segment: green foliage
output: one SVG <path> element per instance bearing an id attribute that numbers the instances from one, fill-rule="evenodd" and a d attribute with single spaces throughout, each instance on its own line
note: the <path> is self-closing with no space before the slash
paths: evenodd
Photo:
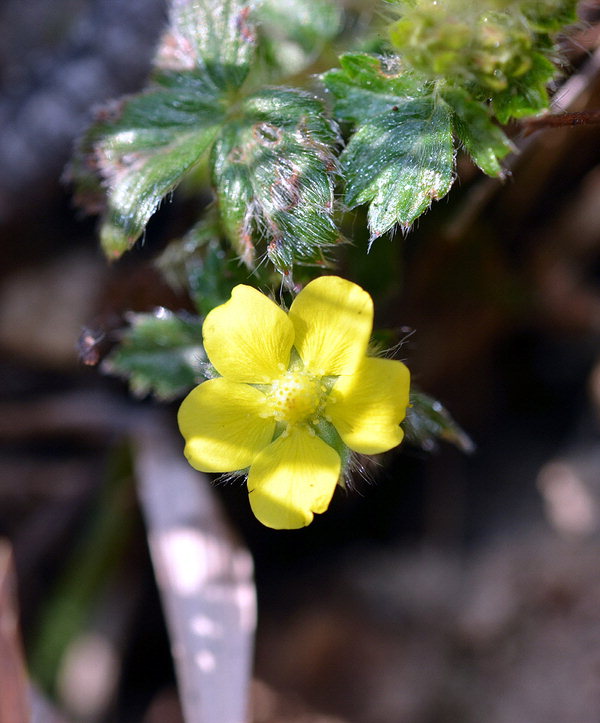
<path id="1" fill-rule="evenodd" d="M 555 52 L 551 34 L 563 26 L 555 20 L 557 13 L 565 23 L 574 20 L 575 3 L 571 0 L 558 0 L 548 3 L 508 0 L 486 0 L 479 5 L 465 0 L 413 0 L 388 4 L 402 16 L 390 25 L 389 35 L 394 55 L 349 54 L 341 57 L 341 68 L 324 73 L 323 81 L 334 97 L 334 114 L 341 120 L 352 124 L 350 138 L 341 159 L 346 183 L 346 202 L 351 208 L 369 202 L 368 221 L 372 239 L 399 225 L 406 228 L 429 207 L 431 200 L 443 197 L 452 185 L 454 173 L 453 135 L 485 173 L 494 176 L 503 176 L 501 161 L 513 147 L 501 129 L 494 122 L 494 117 L 501 123 L 541 111 L 548 106 L 547 85 L 557 73 L 551 60 Z"/>
<path id="2" fill-rule="evenodd" d="M 130 327 L 124 332 L 122 342 L 103 362 L 104 371 L 128 379 L 132 394 L 142 397 L 150 393 L 164 401 L 176 398 L 204 379 L 205 357 L 201 341 L 201 323 L 199 319 L 188 315 L 172 313 L 162 307 L 151 314 L 129 314 Z"/>
<path id="3" fill-rule="evenodd" d="M 433 0 L 419 0 L 409 3 L 395 3 L 402 16 L 390 27 L 390 39 L 393 46 L 401 55 L 408 69 L 430 80 L 440 79 L 445 83 L 468 89 L 474 98 L 483 101 L 491 100 L 500 122 L 541 111 L 549 104 L 545 85 L 554 77 L 555 69 L 549 58 L 553 57 L 554 49 L 550 35 L 575 20 L 576 1 L 572 0 L 552 0 L 548 3 L 537 0 L 485 0 L 477 4 L 466 0 L 446 0 L 440 3 Z"/>
<path id="4" fill-rule="evenodd" d="M 334 112 L 338 120 L 359 123 L 366 119 L 389 111 L 399 100 L 403 101 L 425 96 L 430 92 L 430 87 L 419 87 L 412 75 L 402 71 L 397 58 L 389 57 L 381 57 L 364 53 L 349 54 L 341 55 L 340 62 L 341 68 L 329 71 L 322 76 L 325 85 L 335 98 Z"/>
<path id="5" fill-rule="evenodd" d="M 100 233 L 104 251 L 112 258 L 118 257 L 137 240 L 163 197 L 174 189 L 212 144 L 211 165 L 223 230 L 242 260 L 252 269 L 256 261 L 255 247 L 266 238 L 266 254 L 282 274 L 291 271 L 294 262 L 324 264 L 324 250 L 338 240 L 339 234 L 333 220 L 334 153 L 338 138 L 336 123 L 326 117 L 322 102 L 303 91 L 284 88 L 268 88 L 243 96 L 240 91 L 256 52 L 257 41 L 253 3 L 236 0 L 225 2 L 183 0 L 172 5 L 171 24 L 158 49 L 151 89 L 120 103 L 88 132 L 73 170 L 82 200 L 90 197 L 90 169 L 97 169 L 108 194 Z M 291 25 L 287 28 L 289 42 L 295 43 L 308 61 L 308 49 L 336 33 L 340 22 L 339 8 L 324 0 L 313 9 L 299 0 L 291 8 Z M 266 35 L 269 27 L 276 35 L 283 23 L 282 10 L 272 3 L 260 4 L 263 43 L 273 46 L 273 40 Z M 310 14 L 311 23 L 302 22 Z"/>
<path id="6" fill-rule="evenodd" d="M 451 109 L 453 130 L 456 137 L 463 145 L 475 164 L 485 173 L 491 176 L 504 176 L 501 161 L 514 147 L 501 129 L 493 122 L 489 107 L 472 99 L 463 88 L 452 87 L 442 90 L 442 96 Z"/>
<path id="7" fill-rule="evenodd" d="M 238 117 L 227 124 L 214 147 L 211 161 L 219 207 L 226 231 L 244 262 L 252 268 L 255 262 L 255 239 L 261 235 L 268 240 L 267 256 L 283 274 L 291 270 L 294 262 L 314 263 L 322 261 L 322 250 L 336 241 L 338 234 L 333 218 L 333 174 L 337 165 L 331 149 L 337 139 L 335 127 L 325 118 L 321 102 L 298 90 L 284 89 L 266 89 L 248 97 L 241 106 Z"/>
<path id="8" fill-rule="evenodd" d="M 376 43 L 380 55 L 350 51 L 340 57 L 339 66 L 320 75 L 331 107 L 319 96 L 297 88 L 269 85 L 292 75 L 305 87 L 308 79 L 297 74 L 321 66 L 333 55 L 333 42 L 348 26 L 340 0 L 169 0 L 170 20 L 157 51 L 148 88 L 106 107 L 82 140 L 71 168 L 79 203 L 102 216 L 100 239 L 107 255 L 114 259 L 133 246 L 161 202 L 204 159 L 208 164 L 215 202 L 185 236 L 172 242 L 157 262 L 170 284 L 188 292 L 201 318 L 193 319 L 168 312 L 132 315 L 130 327 L 103 367 L 129 379 L 133 392 L 172 398 L 202 378 L 201 317 L 226 299 L 235 283 L 252 283 L 295 290 L 295 267 L 331 264 L 340 239 L 334 200 L 337 190 L 347 210 L 366 204 L 370 241 L 399 226 L 405 230 L 436 200 L 448 193 L 454 180 L 456 151 L 461 147 L 486 175 L 503 177 L 502 159 L 514 148 L 499 125 L 548 107 L 547 84 L 557 76 L 554 35 L 575 19 L 575 0 L 444 0 L 383 0 L 373 16 L 389 18 Z M 432 401 L 417 397 L 407 427 L 424 439 L 452 433 Z M 364 217 L 359 212 L 344 219 L 349 229 Z M 365 47 L 364 38 L 355 37 L 353 48 Z"/>
<path id="9" fill-rule="evenodd" d="M 246 78 L 256 46 L 254 27 L 249 20 L 251 4 L 244 0 L 227 0 L 217 3 L 212 0 L 195 2 L 173 2 L 171 6 L 170 25 L 159 45 L 150 90 L 125 100 L 102 113 L 103 117 L 84 137 L 74 169 L 74 180 L 84 198 L 90 194 L 89 169 L 97 170 L 107 191 L 106 205 L 100 235 L 105 253 L 112 258 L 118 257 L 138 239 L 164 196 L 175 188 L 212 142 L 224 120 L 232 95 Z"/>
<path id="10" fill-rule="evenodd" d="M 387 59 L 366 55 L 350 55 L 342 58 L 342 69 L 330 71 L 324 75 L 324 83 L 339 100 L 334 111 L 347 120 L 353 120 L 357 127 L 341 157 L 346 179 L 346 202 L 351 208 L 369 202 L 369 225 L 372 236 L 380 236 L 398 223 L 406 228 L 428 207 L 433 199 L 443 197 L 450 188 L 453 180 L 454 160 L 451 114 L 447 105 L 426 86 L 420 86 L 396 64 Z"/>
<path id="11" fill-rule="evenodd" d="M 535 31 L 539 33 L 556 33 L 561 31 L 566 27 L 577 23 L 577 0 L 529 0 L 529 2 L 523 3 L 522 11 L 525 17 L 527 24 Z"/>
<path id="12" fill-rule="evenodd" d="M 173 0 L 170 4 L 170 24 L 158 48 L 155 65 L 161 75 L 191 72 L 199 81 L 206 91 L 220 97 L 230 91 L 236 91 L 245 80 L 255 53 L 256 43 L 256 28 L 250 14 L 254 3 L 250 0 Z"/>
<path id="13" fill-rule="evenodd" d="M 450 113 L 446 105 L 431 97 L 407 101 L 395 106 L 386 113 L 367 120 L 359 126 L 343 154 L 342 159 L 347 178 L 346 200 L 351 208 L 370 201 L 369 224 L 372 235 L 378 237 L 398 223 L 406 228 L 430 206 L 432 199 L 442 198 L 452 186 L 454 154 Z"/>
<path id="14" fill-rule="evenodd" d="M 288 276 L 295 264 L 324 264 L 329 248 L 339 240 L 332 203 L 339 136 L 335 120 L 347 124 L 348 143 L 340 158 L 347 207 L 369 204 L 370 237 L 378 237 L 398 224 L 406 228 L 453 184 L 456 139 L 484 172 L 501 177 L 503 157 L 513 148 L 493 119 L 503 122 L 544 109 L 548 102 L 546 85 L 555 75 L 552 35 L 575 17 L 573 0 L 553 0 L 543 3 L 526 0 L 486 0 L 478 6 L 466 0 L 391 2 L 382 5 L 400 17 L 390 23 L 389 36 L 394 53 L 383 57 L 352 52 L 341 57 L 341 66 L 321 76 L 334 99 L 334 118 L 328 118 L 321 101 L 305 92 L 288 88 L 256 88 L 266 66 L 270 78 L 304 70 L 343 27 L 341 6 L 332 0 L 294 0 L 284 6 L 274 0 L 171 0 L 169 26 L 159 45 L 149 89 L 108 107 L 83 140 L 72 169 L 81 203 L 97 211 L 100 186 L 106 191 L 100 236 L 106 253 L 114 259 L 134 244 L 164 197 L 174 189 L 209 148 L 221 230 L 248 268 L 254 268 L 265 253 L 278 271 Z"/>
<path id="15" fill-rule="evenodd" d="M 514 79 L 512 83 L 493 96 L 492 107 L 498 121 L 503 124 L 507 123 L 512 118 L 519 118 L 538 113 L 546 109 L 549 103 L 547 85 L 555 75 L 555 68 L 552 62 L 539 53 L 532 56 L 531 63 L 526 72 Z"/>
<path id="16" fill-rule="evenodd" d="M 101 230 L 101 243 L 108 257 L 118 257 L 138 239 L 162 198 L 178 184 L 182 177 L 197 161 L 216 135 L 223 113 L 222 106 L 217 99 L 204 96 L 199 91 L 198 84 L 191 75 L 183 75 L 169 87 L 140 95 L 124 102 L 120 116 L 114 123 L 103 124 L 104 133 L 94 146 L 95 157 L 109 190 L 107 207 Z"/>
<path id="17" fill-rule="evenodd" d="M 222 303 L 227 296 L 221 298 L 217 290 L 219 284 L 223 280 L 226 263 L 224 250 L 222 246 L 218 221 L 213 214 L 209 214 L 189 231 L 183 238 L 172 241 L 155 261 L 155 265 L 171 287 L 178 292 L 188 290 L 200 314 L 205 315 L 215 305 Z M 196 277 L 208 292 L 205 300 L 202 286 L 198 289 L 195 282 Z M 204 303 L 212 304 L 205 309 Z"/>

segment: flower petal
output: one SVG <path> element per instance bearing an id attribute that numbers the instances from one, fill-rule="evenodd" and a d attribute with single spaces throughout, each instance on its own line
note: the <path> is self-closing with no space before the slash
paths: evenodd
<path id="1" fill-rule="evenodd" d="M 403 437 L 403 430 L 398 426 L 404 418 L 409 401 L 409 390 L 410 374 L 406 366 L 401 362 L 393 360 L 376 358 L 365 358 L 355 374 L 339 378 L 336 382 L 326 405 L 325 413 L 331 420 L 338 431 L 344 443 L 354 451 L 365 454 L 377 454 L 388 450 L 398 445 Z"/>
<path id="2" fill-rule="evenodd" d="M 291 305 L 289 316 L 295 328 L 295 346 L 307 369 L 317 376 L 350 374 L 355 370 L 366 352 L 372 328 L 373 316 L 373 303 L 369 294 L 356 284 L 335 276 L 325 276 L 313 280 L 301 291 Z"/>
<path id="3" fill-rule="evenodd" d="M 231 299 L 213 310 L 207 315 L 203 327 L 204 347 L 210 360 L 218 372 L 232 381 L 252 383 L 267 383 L 280 376 L 288 367 L 291 348 L 294 336 L 293 327 L 285 312 L 266 296 L 254 288 L 244 285 L 237 285 L 232 291 Z"/>
<path id="4" fill-rule="evenodd" d="M 289 435 L 280 437 L 258 454 L 250 469 L 248 484 L 250 504 L 255 515 L 264 525 L 276 529 L 298 529 L 311 523 L 314 513 L 321 513 L 327 509 L 340 475 L 341 461 L 339 455 L 327 444 L 304 428 L 291 429 Z"/>
<path id="5" fill-rule="evenodd" d="M 190 464 L 197 469 L 206 472 L 230 472 L 244 469 L 250 466 L 258 453 L 271 442 L 275 428 L 275 421 L 270 418 L 263 418 L 259 416 L 265 407 L 265 395 L 254 387 L 220 378 L 205 381 L 194 389 L 183 401 L 178 412 L 178 421 L 181 433 L 186 440 L 185 454 Z"/>

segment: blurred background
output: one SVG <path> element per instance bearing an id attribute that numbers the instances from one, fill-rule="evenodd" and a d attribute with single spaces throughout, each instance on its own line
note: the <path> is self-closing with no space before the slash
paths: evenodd
<path id="1" fill-rule="evenodd" d="M 376 300 L 378 328 L 392 330 L 418 387 L 441 400 L 475 444 L 472 453 L 443 441 L 428 450 L 406 444 L 372 464 L 349 492 L 338 491 L 330 510 L 303 531 L 275 532 L 260 526 L 251 514 L 242 484 L 217 484 L 214 489 L 234 530 L 254 557 L 259 613 L 251 716 L 257 722 L 404 723 L 598 723 L 600 709 L 600 125 L 535 130 L 525 123 L 510 129 L 520 152 L 505 183 L 484 178 L 466 159 L 459 160 L 459 177 L 450 195 L 422 217 L 411 234 L 379 238 L 368 254 L 360 231 L 339 257 L 341 272 L 366 287 Z M 168 642 L 135 489 L 135 449 L 129 441 L 149 417 L 175 431 L 176 406 L 131 398 L 124 382 L 100 374 L 96 365 L 117 338 L 127 310 L 190 309 L 189 301 L 168 289 L 151 260 L 185 229 L 188 199 L 175 196 L 150 223 L 144 243 L 109 266 L 97 246 L 96 222 L 76 210 L 63 176 L 76 136 L 87 127 L 95 105 L 142 87 L 166 14 L 160 0 L 5 0 L 0 6 L 0 229 L 4 251 L 0 263 L 0 536 L 11 543 L 15 563 L 21 631 L 29 668 L 39 688 L 52 693 L 66 720 L 169 723 L 181 720 Z M 584 23 L 564 45 L 570 76 L 555 97 L 555 110 L 600 110 L 600 56 L 598 51 L 600 4 L 589 1 L 580 7 Z M 353 2 L 357 18 L 370 4 Z"/>

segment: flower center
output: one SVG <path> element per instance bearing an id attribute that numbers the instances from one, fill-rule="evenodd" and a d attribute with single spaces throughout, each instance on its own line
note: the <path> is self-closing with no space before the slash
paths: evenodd
<path id="1" fill-rule="evenodd" d="M 303 422 L 317 411 L 322 401 L 323 389 L 317 380 L 302 372 L 288 372 L 273 384 L 268 399 L 271 414 L 277 421 L 292 424 Z"/>

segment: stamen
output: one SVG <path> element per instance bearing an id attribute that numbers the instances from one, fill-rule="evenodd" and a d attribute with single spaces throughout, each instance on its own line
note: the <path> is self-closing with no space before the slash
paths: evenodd
<path id="1" fill-rule="evenodd" d="M 273 384 L 268 399 L 271 414 L 277 421 L 286 423 L 290 425 L 302 423 L 318 414 L 323 402 L 324 392 L 319 380 L 302 371 L 289 371 Z"/>

